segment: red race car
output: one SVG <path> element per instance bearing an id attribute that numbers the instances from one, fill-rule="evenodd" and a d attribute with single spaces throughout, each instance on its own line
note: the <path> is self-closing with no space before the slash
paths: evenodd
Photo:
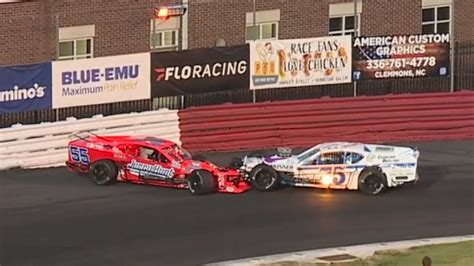
<path id="1" fill-rule="evenodd" d="M 194 194 L 206 194 L 215 192 L 242 193 L 250 189 L 251 185 L 246 181 L 238 170 L 221 168 L 206 160 L 193 160 L 190 153 L 175 143 L 171 141 L 150 136 L 140 137 L 136 136 L 99 136 L 92 133 L 85 137 L 74 135 L 79 138 L 68 143 L 68 160 L 66 164 L 70 171 L 88 174 L 93 182 L 98 185 L 107 185 L 119 181 L 160 186 L 189 189 Z"/>

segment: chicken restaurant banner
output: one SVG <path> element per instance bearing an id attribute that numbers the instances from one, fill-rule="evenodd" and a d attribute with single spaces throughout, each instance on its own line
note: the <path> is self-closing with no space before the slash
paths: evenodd
<path id="1" fill-rule="evenodd" d="M 353 44 L 353 80 L 383 79 L 390 78 L 409 78 L 422 77 L 445 76 L 449 75 L 450 57 L 450 38 L 449 34 L 426 34 L 422 35 L 410 35 L 388 36 L 366 37 L 355 37 Z"/>
<path id="2" fill-rule="evenodd" d="M 149 53 L 141 53 L 139 54 L 134 54 L 68 61 L 56 61 L 52 63 L 53 79 L 53 108 L 59 108 L 99 104 L 146 99 L 151 97 L 149 73 L 150 71 L 150 57 Z"/>
<path id="3" fill-rule="evenodd" d="M 304 86 L 343 83 L 347 83 L 351 82 L 352 54 L 352 41 L 351 36 L 333 36 L 329 37 L 264 41 L 258 41 L 250 43 L 250 62 L 251 80 L 250 85 L 251 89 L 257 89 Z"/>

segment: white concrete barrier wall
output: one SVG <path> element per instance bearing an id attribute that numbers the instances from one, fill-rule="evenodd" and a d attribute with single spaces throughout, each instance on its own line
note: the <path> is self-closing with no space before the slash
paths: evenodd
<path id="1" fill-rule="evenodd" d="M 71 117 L 64 121 L 52 122 L 30 125 L 24 125 L 18 124 L 8 128 L 0 129 L 0 170 L 19 167 L 27 169 L 30 168 L 62 166 L 67 159 L 67 143 L 75 137 L 70 137 L 71 134 L 84 131 L 90 131 L 99 135 L 150 135 L 171 140 L 181 145 L 180 138 L 178 110 L 159 109 L 161 110 L 107 116 L 97 115 L 90 118 L 78 119 Z"/>

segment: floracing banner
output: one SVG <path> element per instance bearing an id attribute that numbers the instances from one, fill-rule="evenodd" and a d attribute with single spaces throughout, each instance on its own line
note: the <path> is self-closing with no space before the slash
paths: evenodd
<path id="1" fill-rule="evenodd" d="M 379 79 L 394 78 L 410 78 L 419 77 L 442 76 L 449 75 L 450 55 L 450 39 L 449 34 L 427 34 L 423 35 L 384 36 L 378 37 L 355 37 L 353 44 L 353 80 Z"/>
<path id="2" fill-rule="evenodd" d="M 317 85 L 341 83 L 346 83 L 351 82 L 351 69 L 352 65 L 351 50 L 351 36 L 332 36 L 334 37 L 264 41 L 258 41 L 250 44 L 251 80 L 250 89 L 257 89 Z"/>
<path id="3" fill-rule="evenodd" d="M 150 79 L 153 97 L 171 96 L 196 93 L 201 93 L 240 89 L 249 89 L 249 72 L 248 68 L 249 54 L 249 45 L 240 45 L 238 46 L 209 48 L 205 48 L 182 51 L 170 52 L 163 52 L 151 53 L 151 72 Z"/>
<path id="4" fill-rule="evenodd" d="M 53 62 L 53 108 L 58 108 L 99 104 L 146 99 L 150 99 L 150 82 L 149 78 L 150 66 L 150 60 L 149 53 L 142 53 L 140 54 L 135 54 L 68 61 L 59 61 Z"/>
<path id="5" fill-rule="evenodd" d="M 13 113 L 46 109 L 50 109 L 52 104 L 51 82 L 51 63 L 39 63 L 41 64 L 36 64 L 16 66 L 0 67 L 0 113 Z"/>

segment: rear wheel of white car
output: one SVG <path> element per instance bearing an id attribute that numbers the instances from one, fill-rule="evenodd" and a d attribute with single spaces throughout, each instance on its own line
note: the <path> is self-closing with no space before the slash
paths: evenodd
<path id="1" fill-rule="evenodd" d="M 387 188 L 387 183 L 385 175 L 378 168 L 373 167 L 367 168 L 361 173 L 359 177 L 358 184 L 359 188 L 363 193 L 371 195 L 378 195 L 384 192 Z"/>
<path id="2" fill-rule="evenodd" d="M 118 170 L 116 166 L 112 161 L 108 160 L 101 160 L 92 164 L 91 166 L 89 176 L 90 174 L 91 181 L 97 185 L 108 185 L 113 183 L 117 180 Z"/>
<path id="3" fill-rule="evenodd" d="M 270 191 L 276 189 L 278 185 L 279 180 L 279 176 L 277 172 L 271 167 L 267 165 L 263 164 L 261 164 L 254 167 L 250 174 L 250 178 L 253 187 L 260 191 Z"/>
<path id="4" fill-rule="evenodd" d="M 217 185 L 216 187 L 216 182 L 214 177 L 210 172 L 202 170 L 195 170 L 188 178 L 188 187 L 192 194 L 198 195 L 214 193 L 216 191 Z"/>

